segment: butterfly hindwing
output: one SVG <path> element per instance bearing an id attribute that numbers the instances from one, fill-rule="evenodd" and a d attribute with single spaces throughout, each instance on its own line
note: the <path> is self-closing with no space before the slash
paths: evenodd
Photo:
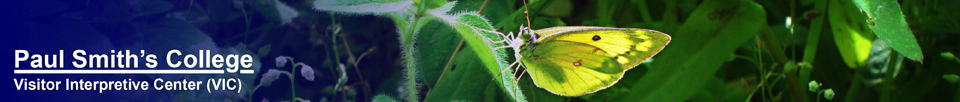
<path id="1" fill-rule="evenodd" d="M 529 53 L 536 56 L 527 56 L 523 59 L 521 59 L 526 67 L 527 71 L 538 87 L 544 88 L 556 94 L 567 96 L 577 96 L 605 88 L 614 83 L 622 76 L 623 70 L 622 66 L 612 58 L 600 54 L 591 52 L 596 48 L 585 44 L 570 42 L 555 42 L 551 43 L 545 43 L 537 46 L 536 50 Z"/>
<path id="2" fill-rule="evenodd" d="M 624 72 L 638 65 L 642 61 L 656 54 L 670 41 L 670 37 L 666 34 L 651 30 L 627 28 L 590 27 L 576 26 L 566 26 L 564 27 L 555 27 L 538 30 L 535 32 L 541 37 L 528 44 L 524 44 L 523 48 L 520 52 L 525 58 L 521 59 L 537 86 L 541 87 L 556 94 L 566 96 L 577 96 L 598 91 L 608 87 L 615 83 L 622 77 Z"/>

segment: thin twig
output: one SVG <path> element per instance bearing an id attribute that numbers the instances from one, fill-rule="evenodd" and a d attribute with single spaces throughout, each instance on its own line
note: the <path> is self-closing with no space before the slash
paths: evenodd
<path id="1" fill-rule="evenodd" d="M 443 77 L 450 64 L 460 50 L 459 50 L 462 46 L 464 42 L 464 41 L 462 38 L 461 40 L 458 45 L 458 46 L 455 50 L 446 64 L 444 68 L 443 66 L 443 71 L 442 71 L 440 76 L 438 77 L 437 82 L 434 86 L 434 87 L 439 86 L 440 83 L 439 82 Z M 428 93 L 425 99 L 431 95 L 429 93 L 433 90 L 431 89 L 431 90 L 426 92 Z"/>
<path id="2" fill-rule="evenodd" d="M 456 56 L 457 54 L 460 50 L 459 50 L 462 46 L 464 42 L 464 41 L 462 38 L 459 43 L 457 48 L 456 48 L 454 52 L 449 59 L 445 66 L 443 71 L 438 79 L 438 81 L 442 78 L 444 74 L 449 67 L 452 61 Z"/>
<path id="3" fill-rule="evenodd" d="M 365 55 L 369 54 L 371 52 L 376 49 L 376 47 L 372 47 L 370 48 L 359 56 L 354 62 L 358 62 L 362 60 L 361 59 L 365 57 Z M 356 63 L 354 63 L 354 67 L 356 67 L 359 65 Z"/>
<path id="4" fill-rule="evenodd" d="M 339 36 L 342 40 L 344 45 L 346 48 L 347 52 L 350 57 L 351 58 L 355 58 L 352 53 L 352 51 L 350 51 L 350 48 L 348 42 L 343 35 L 339 35 Z M 358 68 L 356 62 L 357 64 L 359 60 L 355 60 L 353 61 L 354 67 L 356 72 L 359 77 L 360 80 L 364 80 L 364 79 Z"/>
<path id="5" fill-rule="evenodd" d="M 477 14 L 481 14 L 489 0 L 485 0 L 478 11 Z"/>

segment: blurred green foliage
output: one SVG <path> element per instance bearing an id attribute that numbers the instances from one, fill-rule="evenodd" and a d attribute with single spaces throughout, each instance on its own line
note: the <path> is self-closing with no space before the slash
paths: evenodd
<path id="1" fill-rule="evenodd" d="M 391 7 L 407 5 L 401 1 L 372 1 L 366 3 L 380 6 L 372 6 L 359 3 L 355 5 L 319 6 L 314 2 L 314 8 L 334 12 L 334 19 L 352 18 L 348 15 L 380 15 L 381 19 L 389 18 L 396 24 L 401 36 L 405 36 L 404 29 L 418 28 L 412 36 L 416 47 L 417 86 L 424 95 L 413 96 L 429 101 L 572 101 L 802 101 L 819 101 L 821 97 L 826 101 L 931 101 L 955 100 L 953 97 L 933 97 L 928 95 L 940 94 L 947 96 L 958 93 L 953 91 L 930 91 L 936 88 L 955 90 L 957 85 L 940 83 L 948 80 L 932 80 L 958 71 L 956 62 L 946 59 L 924 59 L 923 55 L 937 55 L 941 52 L 957 52 L 957 41 L 946 40 L 957 37 L 956 32 L 948 29 L 956 26 L 927 26 L 932 25 L 956 25 L 957 20 L 942 20 L 937 23 L 914 24 L 910 22 L 924 21 L 921 15 L 956 17 L 948 13 L 925 13 L 929 10 L 949 9 L 951 7 L 931 7 L 923 5 L 945 5 L 931 2 L 949 2 L 933 0 L 907 1 L 807 0 L 783 2 L 726 0 L 704 1 L 678 0 L 611 0 L 589 1 L 557 0 L 532 0 L 527 2 L 514 0 L 463 0 L 445 3 L 433 0 L 414 0 L 410 7 L 426 7 L 428 14 L 414 9 L 402 10 L 392 9 L 382 12 L 361 7 Z M 526 25 L 528 20 L 533 29 L 557 26 L 578 25 L 655 29 L 673 35 L 675 42 L 654 58 L 654 62 L 641 66 L 639 70 L 629 71 L 619 83 L 607 89 L 580 97 L 560 97 L 538 88 L 525 75 L 509 75 L 522 79 L 514 87 L 512 82 L 496 79 L 504 61 L 512 63 L 513 58 L 492 53 L 483 46 L 491 46 L 481 40 L 485 38 L 500 39 L 490 34 L 476 30 L 470 30 L 469 26 L 501 32 L 515 32 L 519 26 Z M 820 80 L 816 85 L 825 89 L 812 92 L 806 92 L 807 81 Z M 879 6 L 904 9 L 903 14 L 914 14 L 898 17 L 899 9 L 862 9 Z M 406 96 L 404 85 L 385 85 L 402 90 L 390 95 Z M 880 48 L 896 53 L 873 54 L 874 46 L 888 46 Z M 419 17 L 433 18 L 424 20 L 426 24 L 409 24 L 411 20 L 420 21 Z M 483 19 L 470 20 L 472 13 L 479 13 Z M 455 3 L 452 9 L 438 6 Z M 359 10 L 334 10 L 353 7 Z M 355 23 L 365 23 L 344 21 L 333 24 Z M 515 96 L 512 91 L 522 92 L 522 96 Z M 496 63 L 480 63 L 488 60 L 496 60 Z M 391 90 L 391 87 L 381 87 L 377 90 Z M 491 28 L 482 23 L 476 26 L 477 21 L 486 22 Z M 925 27 L 942 27 L 945 29 L 931 29 Z M 338 17 L 337 14 L 346 14 L 348 17 Z M 529 20 L 523 13 L 530 12 Z M 441 13 L 430 12 L 439 9 Z M 869 64 L 884 65 L 875 67 Z M 911 25 L 889 27 L 895 25 Z M 354 14 L 348 12 L 360 11 Z"/>
<path id="2" fill-rule="evenodd" d="M 960 62 L 952 54 L 960 51 L 960 1 L 952 0 L 701 0 L 530 0 L 525 3 L 521 0 L 258 0 L 144 0 L 132 3 L 102 2 L 81 3 L 52 1 L 35 2 L 32 7 L 30 17 L 73 17 L 69 19 L 55 19 L 58 25 L 49 26 L 50 31 L 70 31 L 79 37 L 105 39 L 101 41 L 77 41 L 65 40 L 60 42 L 95 42 L 120 48 L 152 47 L 145 50 L 189 49 L 205 46 L 217 48 L 221 52 L 256 53 L 261 61 L 260 73 L 271 69 L 297 73 L 303 73 L 290 67 L 275 67 L 272 61 L 278 56 L 289 56 L 313 68 L 317 78 L 313 81 L 300 77 L 276 79 L 269 87 L 260 87 L 253 93 L 232 94 L 199 92 L 165 92 L 166 100 L 199 101 L 262 101 L 290 101 L 291 96 L 312 101 L 412 101 L 629 101 L 760 101 L 764 102 L 861 101 L 911 102 L 916 101 L 960 101 L 960 83 L 956 83 Z M 501 75 L 500 70 L 515 59 L 506 50 L 491 50 L 488 46 L 503 46 L 489 43 L 484 39 L 501 40 L 490 32 L 475 30 L 479 28 L 501 32 L 516 32 L 521 25 L 537 29 L 558 26 L 597 26 L 653 29 L 669 34 L 675 38 L 653 61 L 627 72 L 618 83 L 604 90 L 579 97 L 560 97 L 535 86 L 527 75 L 512 75 L 512 69 Z M 242 77 L 247 82 L 255 82 L 264 75 Z M 65 11 L 64 5 L 89 9 Z M 127 35 L 100 36 L 96 30 L 105 34 L 134 33 Z M 808 91 L 814 79 L 819 91 Z M 121 40 L 126 38 L 158 38 L 141 40 Z M 121 28 L 144 30 L 142 33 Z M 103 22 L 89 24 L 83 21 Z M 114 25 L 96 27 L 89 25 Z M 529 12 L 529 20 L 523 12 Z M 511 82 L 518 77 L 519 83 Z"/>

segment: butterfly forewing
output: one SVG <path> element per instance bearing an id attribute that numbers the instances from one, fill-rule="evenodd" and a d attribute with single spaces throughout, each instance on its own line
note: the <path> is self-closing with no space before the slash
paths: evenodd
<path id="1" fill-rule="evenodd" d="M 595 47 L 584 44 L 572 42 L 553 42 L 551 43 L 545 43 L 538 45 L 536 50 L 525 54 L 525 58 L 521 59 L 526 67 L 528 72 L 537 86 L 544 88 L 556 94 L 566 96 L 578 96 L 605 88 L 614 83 L 622 76 L 624 69 L 615 59 L 590 51 Z"/>
<path id="2" fill-rule="evenodd" d="M 555 41 L 565 41 L 582 43 L 594 46 L 596 51 L 604 51 L 608 57 L 615 57 L 619 63 L 629 69 L 634 67 L 644 60 L 656 54 L 669 43 L 671 39 L 670 36 L 660 32 L 652 30 L 631 28 L 616 28 L 600 27 L 578 26 L 564 26 L 560 27 L 555 27 L 536 30 L 537 34 L 541 34 L 542 38 L 535 41 L 535 43 L 547 43 Z"/>

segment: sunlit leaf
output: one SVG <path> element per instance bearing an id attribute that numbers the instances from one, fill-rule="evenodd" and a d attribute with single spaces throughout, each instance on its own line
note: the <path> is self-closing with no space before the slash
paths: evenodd
<path id="1" fill-rule="evenodd" d="M 834 39 L 839 50 L 840 50 L 840 54 L 847 66 L 851 68 L 858 68 L 864 66 L 871 49 L 871 45 L 875 36 L 861 28 L 865 28 L 864 16 L 857 10 L 855 6 L 848 1 L 842 0 L 831 0 L 829 6 L 828 17 L 832 28 Z"/>
<path id="2" fill-rule="evenodd" d="M 923 60 L 923 54 L 913 34 L 905 20 L 897 1 L 895 0 L 852 0 L 862 11 L 867 13 L 868 20 L 864 21 L 870 23 L 868 27 L 881 38 L 880 39 L 884 41 L 902 55 L 914 60 Z"/>
<path id="3" fill-rule="evenodd" d="M 373 2 L 361 4 L 353 4 L 345 5 L 337 0 L 318 0 L 313 3 L 314 4 L 313 8 L 317 10 L 326 11 L 330 11 L 340 13 L 350 14 L 354 14 L 369 15 L 369 14 L 380 15 L 391 13 L 404 12 L 412 7 L 413 1 L 388 2 Z"/>

